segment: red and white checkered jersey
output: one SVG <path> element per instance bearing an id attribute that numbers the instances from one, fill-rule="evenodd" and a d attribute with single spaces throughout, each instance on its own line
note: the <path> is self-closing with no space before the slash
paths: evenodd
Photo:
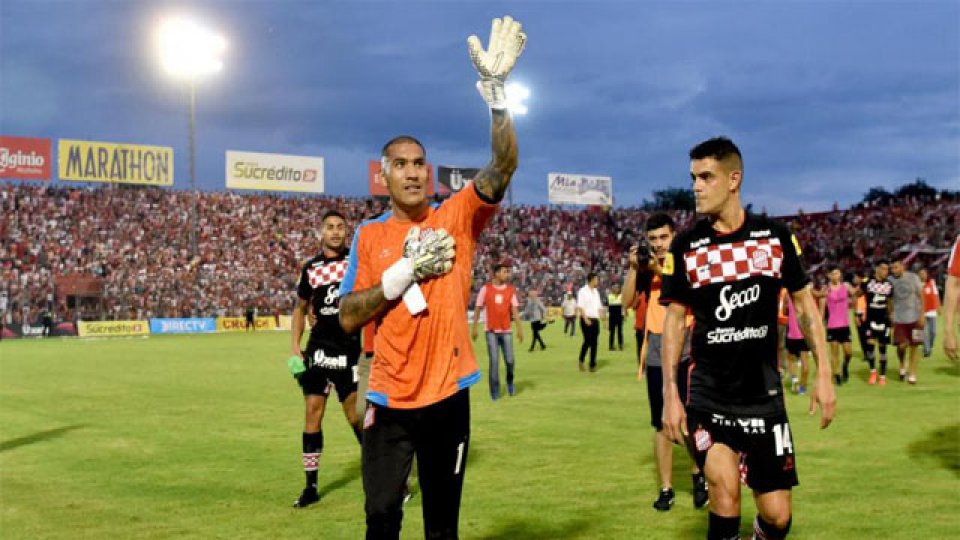
<path id="1" fill-rule="evenodd" d="M 339 324 L 339 289 L 348 265 L 347 251 L 333 258 L 326 258 L 322 253 L 309 260 L 302 268 L 297 286 L 298 297 L 309 302 L 317 321 L 310 331 L 308 347 L 322 347 L 328 354 L 346 354 L 359 356 L 360 347 L 359 334 L 347 335 Z"/>
<path id="2" fill-rule="evenodd" d="M 689 307 L 694 317 L 691 351 L 693 366 L 690 371 L 688 407 L 706 411 L 760 416 L 783 411 L 782 387 L 777 366 L 777 344 L 780 289 L 785 287 L 791 292 L 800 291 L 809 281 L 801 265 L 799 243 L 785 226 L 768 218 L 745 214 L 744 223 L 737 230 L 727 234 L 717 233 L 709 220 L 702 220 L 691 229 L 677 234 L 663 265 L 661 304 L 679 303 Z"/>

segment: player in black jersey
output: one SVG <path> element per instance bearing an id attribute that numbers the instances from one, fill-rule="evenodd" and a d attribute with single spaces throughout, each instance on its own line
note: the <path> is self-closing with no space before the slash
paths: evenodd
<path id="1" fill-rule="evenodd" d="M 302 389 L 305 400 L 305 423 L 302 440 L 303 464 L 306 477 L 306 487 L 293 505 L 298 508 L 309 506 L 319 500 L 317 488 L 318 464 L 323 447 L 323 434 L 321 425 L 329 392 L 335 387 L 345 415 L 359 442 L 361 433 L 358 415 L 356 411 L 357 365 L 360 352 L 359 334 L 345 334 L 339 323 L 339 287 L 347 266 L 347 253 L 346 242 L 347 228 L 345 218 L 337 211 L 327 211 L 321 222 L 321 253 L 304 264 L 297 285 L 298 302 L 292 316 L 291 349 L 293 354 L 287 363 Z M 301 352 L 300 345 L 309 309 L 316 322 L 312 324 L 306 349 Z"/>
<path id="2" fill-rule="evenodd" d="M 866 339 L 865 356 L 870 368 L 868 383 L 873 385 L 878 383 L 876 364 L 876 349 L 879 349 L 880 357 L 879 384 L 883 387 L 886 383 L 887 356 L 885 351 L 890 342 L 892 304 L 890 300 L 893 293 L 893 285 L 889 280 L 889 264 L 885 261 L 880 261 L 875 265 L 874 276 L 862 288 L 861 292 L 866 298 L 866 314 L 864 335 Z"/>
<path id="3" fill-rule="evenodd" d="M 785 539 L 791 524 L 791 488 L 797 484 L 794 454 L 777 363 L 777 335 L 779 290 L 785 286 L 791 295 L 803 335 L 811 345 L 818 363 L 814 400 L 822 408 L 821 427 L 829 425 L 834 415 L 836 400 L 822 319 L 799 258 L 800 248 L 797 239 L 779 222 L 746 213 L 741 205 L 742 157 L 731 140 L 717 137 L 696 145 L 690 152 L 690 169 L 697 212 L 707 217 L 674 238 L 663 268 L 661 302 L 668 306 L 663 335 L 663 424 L 669 435 L 676 442 L 687 441 L 708 479 L 710 506 L 708 539 L 739 539 L 741 477 L 753 491 L 758 514 L 754 522 L 754 538 Z M 681 352 L 685 315 L 688 307 L 695 317 L 686 404 L 679 397 L 675 368 Z"/>

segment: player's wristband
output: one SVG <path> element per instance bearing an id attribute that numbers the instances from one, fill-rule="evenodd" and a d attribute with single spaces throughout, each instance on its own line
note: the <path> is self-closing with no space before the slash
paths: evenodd
<path id="1" fill-rule="evenodd" d="M 393 300 L 401 296 L 414 281 L 413 262 L 411 259 L 405 257 L 400 259 L 383 272 L 381 279 L 381 283 L 384 295 L 387 300 Z"/>
<path id="2" fill-rule="evenodd" d="M 299 378 L 306 370 L 302 356 L 297 355 L 293 355 L 288 358 L 287 365 L 290 371 L 294 378 Z"/>

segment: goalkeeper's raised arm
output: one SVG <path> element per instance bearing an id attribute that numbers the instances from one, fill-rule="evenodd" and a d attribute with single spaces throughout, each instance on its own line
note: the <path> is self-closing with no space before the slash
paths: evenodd
<path id="1" fill-rule="evenodd" d="M 492 119 L 491 133 L 492 143 L 492 159 L 474 178 L 476 189 L 493 202 L 501 202 L 518 163 L 518 149 L 514 127 L 507 105 L 504 84 L 526 44 L 526 34 L 522 32 L 520 23 L 508 16 L 493 20 L 488 46 L 485 50 L 476 34 L 467 39 L 471 60 L 480 77 L 476 87 L 490 108 Z"/>

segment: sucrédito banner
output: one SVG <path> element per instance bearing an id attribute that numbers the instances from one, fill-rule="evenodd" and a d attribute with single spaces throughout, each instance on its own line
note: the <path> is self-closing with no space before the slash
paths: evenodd
<path id="1" fill-rule="evenodd" d="M 241 332 L 247 330 L 246 319 L 243 317 L 218 317 L 216 320 L 216 332 Z M 255 324 L 254 328 L 257 330 L 272 330 L 276 328 L 276 321 L 274 317 L 270 316 L 259 316 L 255 318 Z"/>
<path id="2" fill-rule="evenodd" d="M 150 332 L 153 334 L 182 334 L 213 333 L 217 330 L 216 319 L 212 318 L 154 318 L 150 319 Z"/>
<path id="3" fill-rule="evenodd" d="M 323 157 L 289 155 L 227 150 L 226 155 L 226 187 L 233 189 L 299 192 L 324 193 L 324 161 Z"/>
<path id="4" fill-rule="evenodd" d="M 77 326 L 79 337 L 125 336 L 149 335 L 150 331 L 150 326 L 148 320 L 120 320 L 118 321 L 80 321 Z"/>
<path id="5" fill-rule="evenodd" d="M 61 180 L 161 186 L 172 186 L 174 181 L 174 152 L 172 147 L 167 147 L 65 139 L 58 139 L 58 164 L 59 176 Z"/>
<path id="6" fill-rule="evenodd" d="M 556 173 L 548 173 L 548 201 L 552 204 L 568 204 L 609 206 L 613 205 L 612 178 L 607 176 L 594 176 L 578 174 Z"/>
<path id="7" fill-rule="evenodd" d="M 50 180 L 51 176 L 52 148 L 51 138 L 34 138 L 7 136 L 0 136 L 0 178 L 28 180 Z"/>

